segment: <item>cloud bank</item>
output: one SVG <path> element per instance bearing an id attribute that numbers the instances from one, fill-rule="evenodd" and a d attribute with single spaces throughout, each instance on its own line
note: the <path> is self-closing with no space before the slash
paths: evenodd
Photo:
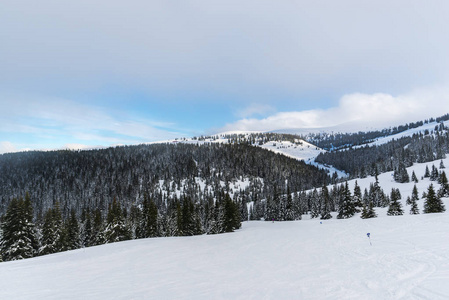
<path id="1" fill-rule="evenodd" d="M 301 131 L 308 129 L 329 128 L 334 127 L 346 131 L 354 131 L 370 129 L 378 129 L 421 120 L 432 117 L 436 117 L 449 112 L 449 90 L 445 88 L 434 88 L 417 90 L 407 94 L 396 96 L 381 93 L 371 94 L 354 93 L 343 96 L 337 106 L 326 109 L 321 109 L 287 112 L 279 112 L 265 118 L 245 118 L 233 123 L 228 124 L 219 131 L 253 131 L 257 130 L 264 131 L 271 131 L 291 129 L 297 129 Z"/>

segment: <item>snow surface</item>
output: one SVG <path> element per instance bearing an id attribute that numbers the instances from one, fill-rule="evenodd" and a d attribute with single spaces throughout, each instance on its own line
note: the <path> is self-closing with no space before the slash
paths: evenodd
<path id="1" fill-rule="evenodd" d="M 436 299 L 449 299 L 449 213 L 438 214 L 388 217 L 364 220 L 356 217 L 345 220 L 307 220 L 292 222 L 245 222 L 242 229 L 234 233 L 208 236 L 142 239 L 77 250 L 20 261 L 0 263 L 0 299 Z M 367 237 L 367 232 L 371 233 L 372 247 Z"/>

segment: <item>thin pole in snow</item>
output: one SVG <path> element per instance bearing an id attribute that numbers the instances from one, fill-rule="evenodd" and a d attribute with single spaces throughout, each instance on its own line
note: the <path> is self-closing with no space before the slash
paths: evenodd
<path id="1" fill-rule="evenodd" d="M 370 244 L 372 247 L 372 244 L 370 238 L 370 233 L 367 233 L 367 238 L 368 236 Z"/>

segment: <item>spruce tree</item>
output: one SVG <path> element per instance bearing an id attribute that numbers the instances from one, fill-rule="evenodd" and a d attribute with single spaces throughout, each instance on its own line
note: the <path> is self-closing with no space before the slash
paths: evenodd
<path id="1" fill-rule="evenodd" d="M 292 197 L 289 186 L 287 189 L 286 202 L 285 207 L 285 211 L 284 220 L 289 221 L 294 220 L 295 218 L 293 208 L 293 201 Z"/>
<path id="2" fill-rule="evenodd" d="M 432 165 L 432 170 L 430 174 L 430 180 L 433 181 L 437 181 L 439 177 L 438 169 L 434 166 L 436 165 Z"/>
<path id="3" fill-rule="evenodd" d="M 438 192 L 438 196 L 441 197 L 449 197 L 449 185 L 447 177 L 444 171 L 442 171 L 439 178 L 439 182 L 441 186 Z"/>
<path id="4" fill-rule="evenodd" d="M 310 196 L 310 214 L 311 218 L 317 218 L 320 214 L 320 196 L 316 188 L 315 188 Z"/>
<path id="5" fill-rule="evenodd" d="M 390 203 L 389 208 L 387 212 L 387 215 L 392 216 L 403 215 L 402 205 L 399 201 L 401 198 L 400 194 L 398 189 L 393 188 L 391 192 L 390 199 Z"/>
<path id="6" fill-rule="evenodd" d="M 361 218 L 364 219 L 373 218 L 377 217 L 376 213 L 375 212 L 373 204 L 371 201 L 368 201 L 368 203 L 364 205 L 363 210 L 362 208 Z"/>
<path id="7" fill-rule="evenodd" d="M 83 236 L 82 245 L 85 247 L 89 247 L 93 245 L 94 243 L 94 237 L 93 230 L 92 217 L 89 209 L 88 211 L 85 211 L 85 219 L 83 229 Z"/>
<path id="8" fill-rule="evenodd" d="M 78 220 L 74 209 L 71 209 L 69 218 L 66 222 L 65 227 L 65 250 L 72 250 L 80 248 L 80 233 Z"/>
<path id="9" fill-rule="evenodd" d="M 428 188 L 426 199 L 424 205 L 424 213 L 436 213 L 443 212 L 446 210 L 442 201 L 435 192 L 432 183 Z"/>
<path id="10" fill-rule="evenodd" d="M 45 255 L 55 253 L 63 250 L 58 245 L 61 229 L 61 224 L 57 224 L 54 215 L 54 209 L 50 208 L 44 215 L 44 221 L 42 227 L 41 247 L 39 250 L 39 255 Z"/>
<path id="11" fill-rule="evenodd" d="M 35 229 L 32 220 L 32 208 L 21 198 L 19 199 L 13 198 L 8 206 L 2 225 L 2 235 L 0 243 L 0 247 L 4 262 L 5 261 L 18 260 L 33 257 L 35 252 L 34 248 L 36 244 L 35 237 Z"/>
<path id="12" fill-rule="evenodd" d="M 417 202 L 419 199 L 418 191 L 416 185 L 414 185 L 414 188 L 413 188 L 411 197 L 408 197 L 407 202 L 408 205 L 411 205 L 410 212 L 410 214 L 419 214 L 419 210 L 417 204 Z"/>
<path id="13" fill-rule="evenodd" d="M 146 194 L 144 197 L 142 215 L 142 222 L 141 227 L 142 235 L 141 237 L 145 238 L 154 237 L 158 236 L 159 232 L 158 223 L 158 210 L 152 198 L 148 197 Z"/>
<path id="14" fill-rule="evenodd" d="M 418 183 L 418 179 L 414 171 L 412 171 L 412 173 L 411 180 L 416 183 Z"/>
<path id="15" fill-rule="evenodd" d="M 322 219 L 324 220 L 332 218 L 332 216 L 330 213 L 330 199 L 329 192 L 326 186 L 323 186 L 321 192 L 322 199 L 321 218 Z"/>
<path id="16" fill-rule="evenodd" d="M 361 211 L 363 207 L 362 198 L 363 198 L 362 195 L 360 185 L 359 187 L 358 183 L 356 179 L 354 189 L 353 200 L 355 211 L 357 213 Z"/>
<path id="17" fill-rule="evenodd" d="M 350 190 L 349 189 L 347 181 L 342 191 L 342 200 L 339 207 L 337 218 L 340 219 L 344 219 L 352 217 L 355 213 L 354 203 L 353 203 Z"/>
<path id="18" fill-rule="evenodd" d="M 128 240 L 131 238 L 131 233 L 125 222 L 121 206 L 118 202 L 117 202 L 115 198 L 109 206 L 107 218 L 107 224 L 104 233 L 106 243 L 110 243 Z"/>
<path id="19" fill-rule="evenodd" d="M 426 165 L 425 171 L 424 178 L 429 178 L 430 176 L 430 172 L 428 166 Z"/>
<path id="20" fill-rule="evenodd" d="M 93 236 L 92 245 L 100 245 L 106 243 L 106 239 L 104 233 L 104 226 L 102 214 L 100 209 L 98 208 L 93 211 L 93 217 L 92 215 L 93 223 L 92 230 Z"/>

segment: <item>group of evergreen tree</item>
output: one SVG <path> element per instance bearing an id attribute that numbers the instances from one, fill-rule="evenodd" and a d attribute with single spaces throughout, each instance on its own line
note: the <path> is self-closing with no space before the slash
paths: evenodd
<path id="1" fill-rule="evenodd" d="M 411 166 L 414 163 L 422 163 L 444 158 L 446 153 L 449 153 L 449 132 L 445 127 L 441 128 L 439 127 L 437 131 L 416 133 L 411 136 L 407 136 L 379 145 L 365 146 L 337 151 L 333 151 L 319 154 L 315 161 L 322 164 L 331 165 L 349 174 L 351 178 L 363 178 L 370 175 L 374 175 L 376 171 L 382 173 L 390 171 L 394 171 L 394 179 L 399 183 L 409 182 L 410 178 L 406 168 Z M 435 168 L 426 175 L 436 180 L 439 171 Z M 417 178 L 412 178 L 412 180 L 417 180 Z"/>
<path id="2" fill-rule="evenodd" d="M 160 212 L 153 200 L 147 195 L 140 205 L 133 205 L 129 212 L 115 199 L 109 204 L 105 218 L 99 209 L 91 210 L 87 207 L 79 217 L 73 208 L 68 217 L 64 219 L 58 202 L 45 212 L 42 223 L 37 224 L 33 223 L 33 210 L 29 194 L 26 193 L 25 199 L 21 198 L 11 200 L 6 213 L 2 218 L 1 228 L 2 232 L 0 241 L 0 259 L 7 261 L 27 258 L 97 245 L 122 241 L 139 238 L 145 238 L 163 236 L 187 236 L 203 234 L 215 234 L 233 231 L 240 228 L 242 219 L 247 220 L 248 216 L 245 203 L 244 210 L 241 202 L 235 201 L 226 193 L 221 193 L 217 200 L 211 199 L 206 203 L 195 203 L 188 197 L 172 201 Z M 242 215 L 243 210 L 247 212 Z"/>
<path id="3" fill-rule="evenodd" d="M 79 216 L 84 208 L 106 210 L 114 198 L 129 211 L 135 201 L 141 201 L 146 193 L 152 198 L 159 209 L 176 194 L 187 195 L 194 202 L 206 201 L 210 197 L 216 198 L 223 188 L 233 199 L 239 192 L 239 197 L 249 201 L 271 197 L 275 189 L 280 190 L 285 188 L 286 181 L 291 191 L 300 191 L 331 183 L 328 172 L 292 158 L 259 147 L 246 144 L 227 144 L 215 143 L 195 145 L 196 144 L 173 143 L 165 144 L 127 146 L 85 151 L 50 151 L 46 152 L 34 151 L 0 155 L 0 215 L 5 213 L 10 200 L 18 197 L 25 191 L 29 191 L 37 222 L 41 222 L 46 211 L 58 201 L 64 219 L 68 217 L 72 207 Z M 250 185 L 234 188 L 236 181 L 250 181 Z"/>

